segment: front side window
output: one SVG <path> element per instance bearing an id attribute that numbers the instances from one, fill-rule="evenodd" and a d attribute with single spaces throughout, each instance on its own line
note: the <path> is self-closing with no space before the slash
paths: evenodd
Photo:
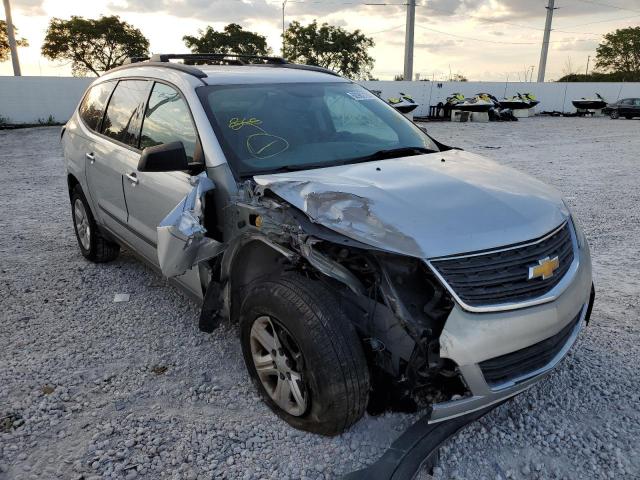
<path id="1" fill-rule="evenodd" d="M 102 127 L 102 133 L 111 138 L 127 145 L 137 148 L 140 124 L 142 113 L 148 92 L 148 82 L 144 80 L 123 80 L 118 83 L 115 89 L 108 104 Z"/>
<path id="2" fill-rule="evenodd" d="M 87 127 L 95 131 L 99 131 L 104 111 L 105 106 L 116 82 L 108 81 L 91 87 L 84 97 L 79 109 L 79 114 Z"/>
<path id="3" fill-rule="evenodd" d="M 434 142 L 416 126 L 378 97 L 358 85 L 345 82 L 336 83 L 256 84 L 199 87 L 198 93 L 231 167 L 238 176 L 245 176 L 268 172 L 314 168 L 373 160 L 398 150 L 398 157 L 416 153 L 399 150 L 414 149 L 418 152 L 439 151 Z"/>
<path id="4" fill-rule="evenodd" d="M 159 83 L 155 83 L 143 121 L 140 143 L 141 149 L 151 146 L 178 141 L 182 142 L 189 162 L 193 162 L 197 140 L 196 133 L 187 104 L 178 92 L 172 87 Z"/>

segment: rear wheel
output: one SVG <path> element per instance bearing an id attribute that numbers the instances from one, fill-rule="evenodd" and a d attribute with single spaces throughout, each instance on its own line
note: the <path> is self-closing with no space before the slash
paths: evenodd
<path id="1" fill-rule="evenodd" d="M 119 253 L 119 245 L 101 236 L 85 196 L 80 186 L 76 185 L 73 190 L 71 196 L 72 218 L 77 239 L 82 255 L 89 260 L 98 263 L 107 262 L 115 259 Z"/>
<path id="2" fill-rule="evenodd" d="M 290 273 L 272 279 L 260 281 L 251 286 L 245 295 L 240 314 L 240 331 L 244 359 L 250 374 L 266 403 L 277 414 L 295 428 L 327 435 L 339 434 L 359 419 L 365 411 L 369 389 L 369 372 L 359 339 L 352 324 L 341 309 L 338 301 L 330 290 L 319 282 L 310 280 L 297 274 Z"/>
<path id="3" fill-rule="evenodd" d="M 631 115 L 625 115 L 625 119 L 630 120 L 634 117 Z"/>

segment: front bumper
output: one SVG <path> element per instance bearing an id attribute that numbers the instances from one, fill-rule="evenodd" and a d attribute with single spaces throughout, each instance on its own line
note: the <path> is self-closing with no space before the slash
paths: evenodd
<path id="1" fill-rule="evenodd" d="M 460 399 L 434 404 L 429 422 L 438 422 L 472 412 L 500 402 L 521 392 L 544 378 L 561 362 L 575 342 L 588 317 L 593 300 L 591 263 L 588 244 L 578 249 L 579 267 L 565 291 L 552 302 L 508 312 L 480 313 L 467 312 L 457 305 L 450 314 L 440 338 L 441 348 L 441 357 L 453 360 L 457 365 L 471 395 Z M 487 383 L 480 367 L 481 362 L 527 348 L 559 333 L 575 320 L 578 315 L 578 320 L 561 347 L 546 364 L 531 371 L 526 371 L 498 385 Z"/>

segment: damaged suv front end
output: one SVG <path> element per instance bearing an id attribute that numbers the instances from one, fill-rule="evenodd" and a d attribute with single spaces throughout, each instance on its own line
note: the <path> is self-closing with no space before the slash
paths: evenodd
<path id="1" fill-rule="evenodd" d="M 123 232 L 135 240 L 145 236 L 133 229 L 131 206 L 146 205 L 140 220 L 149 223 L 149 213 L 163 212 L 144 242 L 148 258 L 167 277 L 187 286 L 202 302 L 200 329 L 210 332 L 226 317 L 238 323 L 245 364 L 268 406 L 294 427 L 325 434 L 341 433 L 368 411 L 378 412 L 390 407 L 428 410 L 432 423 L 487 407 L 521 392 L 547 375 L 566 355 L 589 318 L 593 297 L 589 246 L 559 193 L 537 180 L 479 156 L 440 144 L 373 94 L 358 85 L 321 70 L 269 63 L 259 66 L 231 65 L 208 68 L 139 66 L 149 78 L 167 76 L 181 88 L 181 95 L 161 96 L 160 108 L 182 99 L 191 109 L 180 129 L 193 119 L 197 128 L 190 163 L 176 132 L 163 132 L 164 143 L 141 149 L 136 171 L 114 173 L 137 204 L 122 201 L 122 217 L 110 223 L 91 213 L 111 207 L 83 178 L 85 167 L 99 180 L 93 153 L 68 164 L 73 205 L 81 205 L 104 245 L 129 244 Z M 85 135 L 104 158 L 115 146 L 88 132 L 76 114 L 67 129 Z M 177 185 L 189 193 L 166 208 L 164 185 Z M 68 158 L 76 153 L 75 132 L 63 139 Z M 95 261 L 109 261 L 115 256 L 96 257 L 94 245 L 82 254 Z M 107 76 L 106 83 L 126 77 L 126 69 Z M 154 113 L 148 105 L 140 107 L 149 117 Z M 145 124 L 162 130 L 164 124 Z"/>

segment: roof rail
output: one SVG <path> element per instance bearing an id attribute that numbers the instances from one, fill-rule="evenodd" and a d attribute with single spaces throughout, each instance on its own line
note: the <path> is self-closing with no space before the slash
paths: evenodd
<path id="1" fill-rule="evenodd" d="M 289 63 L 284 58 L 278 57 L 250 55 L 217 53 L 202 53 L 198 54 L 155 54 L 150 57 L 141 56 L 127 58 L 121 66 L 108 70 L 111 72 L 130 68 L 147 66 L 169 68 L 189 74 L 201 79 L 207 77 L 207 74 L 195 66 L 200 64 L 235 65 L 241 66 L 245 65 L 265 67 L 275 67 L 319 72 L 337 76 L 341 76 L 332 70 L 317 66 Z M 181 60 L 185 63 L 169 62 L 171 60 Z"/>
<path id="2" fill-rule="evenodd" d="M 169 60 L 176 59 L 191 63 L 192 62 L 205 62 L 210 61 L 218 63 L 233 64 L 243 65 L 250 62 L 245 62 L 245 60 L 259 60 L 254 63 L 275 64 L 287 64 L 286 59 L 279 57 L 237 54 L 215 53 L 197 53 L 195 54 L 153 54 L 150 60 L 157 62 L 169 62 Z"/>

